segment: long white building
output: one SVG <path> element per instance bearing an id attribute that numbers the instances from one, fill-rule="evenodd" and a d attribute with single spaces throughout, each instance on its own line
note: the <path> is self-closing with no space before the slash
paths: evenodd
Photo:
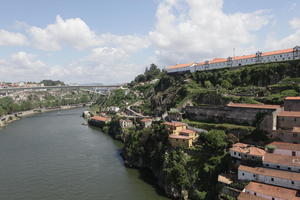
<path id="1" fill-rule="evenodd" d="M 297 47 L 287 49 L 268 52 L 258 52 L 255 54 L 248 55 L 235 57 L 221 58 L 216 58 L 211 60 L 198 63 L 181 64 L 170 66 L 165 68 L 168 73 L 185 72 L 190 72 L 210 70 L 215 69 L 228 68 L 242 66 L 257 64 L 261 63 L 278 62 L 284 61 L 295 60 L 300 59 L 300 46 L 295 46 Z"/>

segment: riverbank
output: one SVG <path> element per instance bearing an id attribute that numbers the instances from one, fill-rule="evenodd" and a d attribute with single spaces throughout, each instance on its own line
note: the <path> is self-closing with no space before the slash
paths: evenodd
<path id="1" fill-rule="evenodd" d="M 25 111 L 21 111 L 16 113 L 11 114 L 2 116 L 0 119 L 0 128 L 5 126 L 13 122 L 23 118 L 26 117 L 37 114 L 42 113 L 54 111 L 63 110 L 73 109 L 76 108 L 83 107 L 86 105 L 84 104 L 78 104 L 76 105 L 72 105 L 62 106 L 50 108 L 39 108 Z"/>

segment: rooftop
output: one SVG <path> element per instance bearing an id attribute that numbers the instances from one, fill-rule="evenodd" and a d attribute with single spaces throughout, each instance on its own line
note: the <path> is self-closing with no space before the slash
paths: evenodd
<path id="1" fill-rule="evenodd" d="M 276 146 L 277 149 L 283 149 L 295 151 L 300 151 L 300 144 L 287 143 L 283 142 L 273 142 L 268 145 Z"/>
<path id="2" fill-rule="evenodd" d="M 300 167 L 300 159 L 299 157 L 284 155 L 270 153 L 266 153 L 264 156 L 263 161 L 269 163 L 280 164 L 290 166 Z"/>
<path id="3" fill-rule="evenodd" d="M 241 192 L 239 196 L 238 195 L 237 200 L 268 200 L 268 199 L 256 196 L 248 193 L 242 192 Z"/>
<path id="4" fill-rule="evenodd" d="M 238 56 L 233 58 L 233 60 L 238 60 L 252 58 L 256 57 L 256 55 L 254 54 L 252 54 L 250 55 Z"/>
<path id="5" fill-rule="evenodd" d="M 280 108 L 280 105 L 276 105 L 260 104 L 248 104 L 234 103 L 230 103 L 226 105 L 229 107 L 247 108 L 262 109 L 276 109 Z"/>
<path id="6" fill-rule="evenodd" d="M 110 118 L 106 117 L 98 116 L 94 116 L 90 119 L 98 121 L 104 121 L 105 122 L 110 120 Z"/>
<path id="7" fill-rule="evenodd" d="M 164 122 L 163 124 L 168 126 L 177 127 L 183 126 L 187 126 L 187 124 L 180 122 Z"/>
<path id="8" fill-rule="evenodd" d="M 151 121 L 153 120 L 149 118 L 145 118 L 140 121 L 142 122 L 146 122 Z"/>
<path id="9" fill-rule="evenodd" d="M 298 110 L 297 112 L 293 111 L 283 111 L 277 114 L 279 115 L 276 116 L 283 117 L 300 117 L 300 113 Z"/>
<path id="10" fill-rule="evenodd" d="M 168 66 L 167 69 L 174 69 L 186 67 L 192 66 L 194 63 L 190 63 L 188 64 L 179 64 L 171 66 Z"/>
<path id="11" fill-rule="evenodd" d="M 289 189 L 281 187 L 270 185 L 255 182 L 251 182 L 244 188 L 247 190 L 248 190 L 261 194 L 275 198 L 282 199 L 290 200 L 295 199 L 293 200 L 300 199 L 300 197 L 296 197 L 297 193 L 297 190 Z"/>
<path id="12" fill-rule="evenodd" d="M 186 136 L 180 135 L 172 134 L 168 136 L 170 137 L 169 138 L 175 139 L 179 139 L 188 140 L 194 138 L 190 136 Z"/>
<path id="13" fill-rule="evenodd" d="M 188 129 L 184 129 L 186 130 L 181 130 L 180 133 L 193 134 L 197 133 L 196 132 L 192 130 Z"/>
<path id="14" fill-rule="evenodd" d="M 250 167 L 242 165 L 240 165 L 238 169 L 239 170 L 249 172 L 254 174 L 258 174 L 260 175 L 276 177 L 278 178 L 292 180 L 296 181 L 300 181 L 300 173 L 291 172 L 287 171 L 271 169 L 256 167 Z"/>
<path id="15" fill-rule="evenodd" d="M 289 53 L 293 52 L 293 48 L 289 48 L 289 49 L 278 50 L 269 52 L 262 53 L 262 56 L 267 56 L 281 54 L 285 53 Z"/>
<path id="16" fill-rule="evenodd" d="M 238 152 L 242 153 L 256 156 L 260 156 L 260 157 L 264 156 L 265 152 L 264 150 L 247 144 L 239 143 L 235 143 L 237 144 L 234 144 L 232 148 L 229 149 L 236 152 Z"/>
<path id="17" fill-rule="evenodd" d="M 300 100 L 300 97 L 286 97 L 285 100 Z"/>
<path id="18" fill-rule="evenodd" d="M 213 60 L 209 61 L 209 64 L 218 63 L 223 62 L 227 62 L 227 59 L 225 58 L 214 58 Z"/>

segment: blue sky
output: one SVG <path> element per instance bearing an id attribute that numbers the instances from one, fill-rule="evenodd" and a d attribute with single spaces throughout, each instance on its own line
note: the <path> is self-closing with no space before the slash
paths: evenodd
<path id="1" fill-rule="evenodd" d="M 300 16 L 299 12 L 300 4 L 297 0 L 266 0 L 262 1 L 256 0 L 249 1 L 233 0 L 121 0 L 89 0 L 85 1 L 59 0 L 48 1 L 44 0 L 12 0 L 8 1 L 1 1 L 0 12 L 0 81 L 38 81 L 44 79 L 58 79 L 68 82 L 97 82 L 110 83 L 127 82 L 143 71 L 148 64 L 155 63 L 161 67 L 180 63 L 195 62 L 216 57 L 229 57 L 232 53 L 232 49 L 236 48 L 236 54 L 242 54 L 253 53 L 258 50 L 272 50 L 292 47 L 300 44 Z"/>

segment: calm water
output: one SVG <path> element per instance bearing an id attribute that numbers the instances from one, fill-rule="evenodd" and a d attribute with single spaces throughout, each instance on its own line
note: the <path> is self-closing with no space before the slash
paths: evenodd
<path id="1" fill-rule="evenodd" d="M 60 111 L 41 114 L 23 119 L 11 124 L 4 128 L 0 129 L 0 200 L 97 200 L 128 199 L 132 200 L 149 199 L 166 199 L 158 194 L 155 188 L 141 179 L 138 170 L 124 168 L 119 152 L 122 145 L 108 136 L 103 134 L 97 129 L 81 125 L 83 120 L 80 116 L 82 110 L 78 109 L 76 110 Z"/>

